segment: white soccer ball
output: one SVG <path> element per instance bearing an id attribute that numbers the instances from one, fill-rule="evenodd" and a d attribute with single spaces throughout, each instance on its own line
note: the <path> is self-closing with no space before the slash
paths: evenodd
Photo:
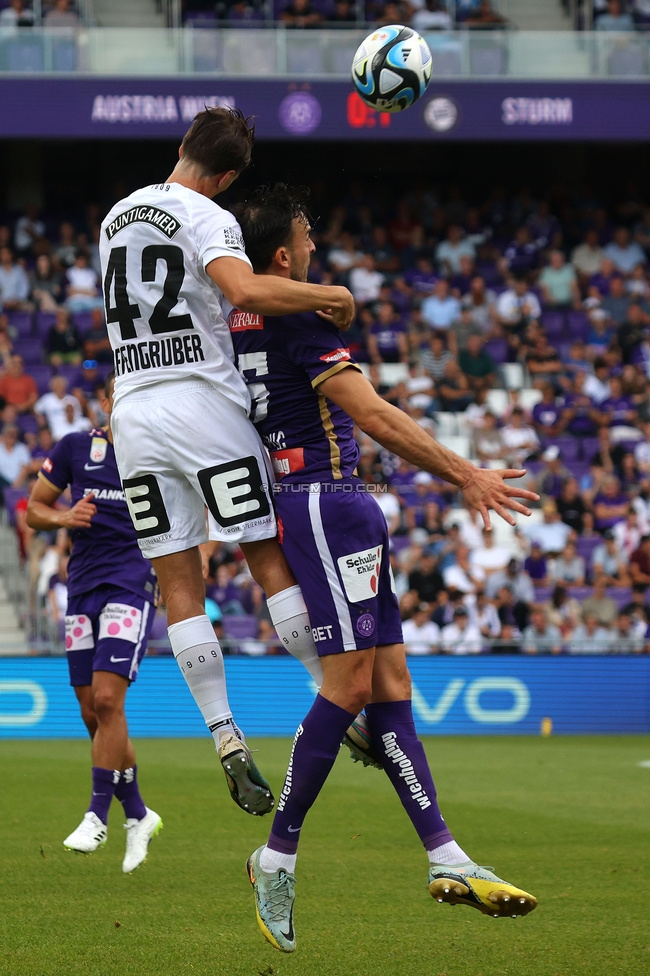
<path id="1" fill-rule="evenodd" d="M 377 29 L 364 40 L 357 50 L 352 63 L 352 79 L 357 92 L 366 103 L 381 112 L 399 112 L 409 107 L 423 95 L 429 83 L 432 69 L 431 51 L 421 36 L 411 28 L 400 25 L 389 25 Z"/>

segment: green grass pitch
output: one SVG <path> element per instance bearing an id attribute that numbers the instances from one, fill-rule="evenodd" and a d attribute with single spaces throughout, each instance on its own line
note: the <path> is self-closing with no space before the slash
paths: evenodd
<path id="1" fill-rule="evenodd" d="M 163 816 L 165 828 L 151 846 L 148 862 L 130 877 L 120 872 L 124 846 L 121 807 L 113 803 L 107 845 L 89 858 L 63 851 L 62 840 L 80 821 L 89 796 L 89 746 L 85 741 L 3 741 L 0 745 L 0 973 L 14 976 L 369 976 L 630 976 L 650 972 L 650 912 L 648 890 L 650 859 L 650 767 L 650 737 L 430 738 L 425 741 L 445 816 L 458 840 L 474 858 L 539 897 L 539 909 L 524 919 L 491 919 L 463 906 L 438 905 L 426 891 L 427 861 L 412 828 L 382 773 L 350 763 L 343 749 L 328 782 L 305 825 L 298 863 L 295 921 L 299 947 L 290 957 L 266 944 L 256 924 L 252 893 L 243 869 L 247 855 L 264 841 L 271 820 L 248 817 L 231 802 L 210 740 L 151 740 L 136 742 L 142 788 L 146 801 Z M 289 740 L 252 741 L 260 766 L 278 793 L 289 752 Z"/>

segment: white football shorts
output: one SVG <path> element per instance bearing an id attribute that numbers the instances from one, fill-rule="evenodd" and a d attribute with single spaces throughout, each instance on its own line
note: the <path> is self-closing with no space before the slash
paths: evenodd
<path id="1" fill-rule="evenodd" d="M 211 516 L 210 537 L 233 543 L 252 542 L 275 537 L 277 529 L 272 500 L 273 475 L 268 455 L 257 432 L 243 409 L 208 384 L 179 382 L 147 388 L 142 394 L 132 393 L 118 402 L 111 417 L 116 457 L 127 503 L 143 556 L 154 558 L 184 550 L 207 541 L 205 505 Z"/>

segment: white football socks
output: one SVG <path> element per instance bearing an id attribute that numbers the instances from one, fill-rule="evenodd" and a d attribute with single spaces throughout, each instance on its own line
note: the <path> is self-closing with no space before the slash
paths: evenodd
<path id="1" fill-rule="evenodd" d="M 184 620 L 167 628 L 173 653 L 194 699 L 202 714 L 208 728 L 212 728 L 233 718 L 228 700 L 222 652 L 207 614 Z M 218 747 L 218 735 L 215 735 L 215 743 Z M 222 735 L 225 727 L 220 725 Z"/>
<path id="2" fill-rule="evenodd" d="M 441 846 L 427 852 L 430 864 L 443 864 L 452 865 L 464 863 L 471 861 L 471 859 L 455 841 L 450 841 Z"/>
<path id="3" fill-rule="evenodd" d="M 318 688 L 322 686 L 323 676 L 322 667 L 313 638 L 308 612 L 299 586 L 297 584 L 281 591 L 266 599 L 272 622 L 277 633 L 289 652 L 305 666 Z"/>
<path id="4" fill-rule="evenodd" d="M 297 858 L 297 854 L 287 854 L 275 851 L 265 846 L 260 855 L 259 863 L 261 870 L 267 873 L 274 873 L 281 868 L 290 873 L 294 874 Z"/>

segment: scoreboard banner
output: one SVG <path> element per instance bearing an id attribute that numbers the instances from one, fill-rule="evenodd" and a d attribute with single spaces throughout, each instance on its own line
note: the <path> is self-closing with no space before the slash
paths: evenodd
<path id="1" fill-rule="evenodd" d="M 82 78 L 4 76 L 0 104 L 0 136 L 40 138 L 180 138 L 195 115 L 206 105 L 232 105 L 255 117 L 257 138 L 280 140 L 416 140 L 420 141 L 471 140 L 608 140 L 646 141 L 650 132 L 650 85 L 647 81 L 535 82 L 511 80 L 481 82 L 432 79 L 426 95 L 409 110 L 395 114 L 379 114 L 365 104 L 347 81 L 312 82 L 281 80 L 240 81 L 214 77 L 160 79 L 86 76 Z"/>
<path id="2" fill-rule="evenodd" d="M 650 657 L 528 657 L 487 655 L 475 657 L 437 657 L 408 659 L 413 679 L 413 706 L 418 732 L 423 735 L 457 734 L 537 734 L 551 730 L 561 734 L 625 734 L 650 732 Z M 0 739 L 86 737 L 73 690 L 69 686 L 65 658 L 0 658 Z M 302 666 L 289 657 L 247 658 L 225 658 L 230 702 L 237 722 L 251 736 L 292 736 L 314 700 L 315 688 Z M 173 658 L 147 656 L 127 697 L 127 715 L 133 737 L 195 737 L 209 734 Z"/>

